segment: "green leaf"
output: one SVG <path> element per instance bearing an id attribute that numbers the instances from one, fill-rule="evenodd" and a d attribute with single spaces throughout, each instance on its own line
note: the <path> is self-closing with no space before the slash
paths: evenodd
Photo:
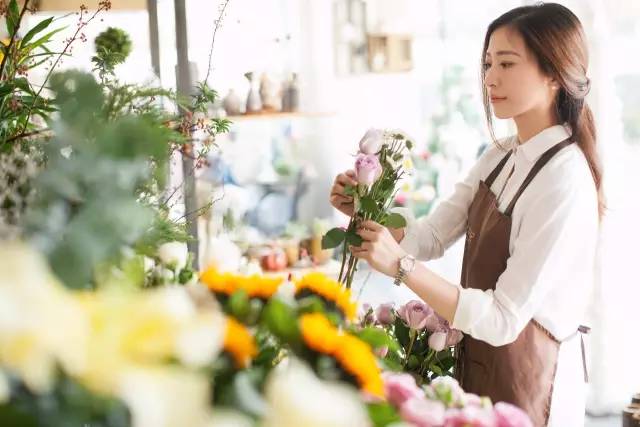
<path id="1" fill-rule="evenodd" d="M 52 36 L 61 31 L 67 28 L 66 26 L 51 31 L 38 39 L 32 43 L 26 46 L 23 45 L 22 48 L 28 51 L 41 47 L 46 50 L 49 50 L 43 45 L 51 40 Z"/>
<path id="2" fill-rule="evenodd" d="M 404 157 L 402 153 L 397 153 L 391 158 L 396 162 L 400 160 Z"/>
<path id="3" fill-rule="evenodd" d="M 8 9 L 6 15 L 6 25 L 9 39 L 13 36 L 19 22 L 20 18 L 20 12 L 17 0 L 11 0 L 9 4 Z"/>
<path id="4" fill-rule="evenodd" d="M 385 346 L 389 348 L 389 351 L 397 351 L 399 348 L 399 344 L 394 338 L 390 337 L 384 329 L 376 327 L 367 327 L 353 333 L 357 336 L 362 340 L 366 342 L 374 348 L 379 348 Z"/>
<path id="5" fill-rule="evenodd" d="M 37 34 L 43 30 L 50 25 L 54 18 L 55 17 L 51 17 L 41 21 L 32 28 L 23 38 L 21 42 L 23 46 L 27 45 L 30 40 Z"/>
<path id="6" fill-rule="evenodd" d="M 347 196 L 353 196 L 357 194 L 357 187 L 350 185 L 346 185 L 344 189 L 344 195 Z"/>
<path id="7" fill-rule="evenodd" d="M 405 144 L 408 150 L 412 150 L 414 145 L 412 141 L 408 140 L 406 140 Z"/>
<path id="8" fill-rule="evenodd" d="M 407 224 L 405 218 L 401 215 L 397 213 L 393 213 L 389 215 L 389 216 L 385 218 L 384 225 L 391 228 L 399 228 L 406 227 Z"/>
<path id="9" fill-rule="evenodd" d="M 360 210 L 372 215 L 376 213 L 378 209 L 375 200 L 369 196 L 364 196 L 360 201 Z"/>
<path id="10" fill-rule="evenodd" d="M 240 320 L 244 322 L 248 314 L 250 309 L 249 300 L 248 294 L 243 290 L 238 290 L 232 294 L 227 302 L 229 311 L 233 316 Z"/>
<path id="11" fill-rule="evenodd" d="M 402 422 L 402 420 L 396 409 L 390 404 L 386 402 L 382 403 L 371 403 L 367 404 L 367 408 L 369 416 L 372 422 L 374 427 L 385 427 L 389 425 Z"/>
<path id="12" fill-rule="evenodd" d="M 363 242 L 363 240 L 361 236 L 357 234 L 356 233 L 355 231 L 351 231 L 346 233 L 346 239 L 349 244 L 353 246 L 361 246 Z"/>
<path id="13" fill-rule="evenodd" d="M 293 309 L 285 303 L 277 299 L 271 299 L 263 311 L 262 316 L 262 320 L 269 330 L 278 338 L 287 343 L 296 343 L 299 339 L 298 321 Z"/>
<path id="14" fill-rule="evenodd" d="M 333 228 L 324 235 L 322 239 L 322 249 L 330 249 L 335 248 L 343 242 L 345 238 L 345 231 L 340 228 Z"/>
<path id="15" fill-rule="evenodd" d="M 394 328 L 394 332 L 397 339 L 401 346 L 406 348 L 409 343 L 409 329 L 401 318 L 398 316 L 395 320 Z"/>

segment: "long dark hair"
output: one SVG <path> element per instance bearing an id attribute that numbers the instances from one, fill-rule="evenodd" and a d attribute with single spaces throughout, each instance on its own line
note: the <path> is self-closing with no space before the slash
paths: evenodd
<path id="1" fill-rule="evenodd" d="M 585 35 L 579 19 L 567 8 L 557 3 L 540 3 L 535 5 L 518 7 L 507 12 L 496 19 L 487 27 L 481 59 L 483 65 L 492 32 L 499 28 L 505 27 L 518 32 L 524 40 L 525 44 L 535 57 L 542 71 L 556 80 L 560 86 L 555 104 L 558 119 L 569 124 L 573 131 L 573 138 L 583 152 L 588 162 L 598 194 L 598 213 L 601 220 L 605 209 L 605 203 L 602 185 L 602 167 L 596 145 L 596 133 L 593 115 L 585 99 L 590 89 L 591 83 L 587 76 L 588 60 L 588 52 Z M 491 105 L 488 92 L 485 83 L 485 68 L 481 64 L 481 78 L 485 113 L 492 139 L 497 143 L 493 129 Z"/>

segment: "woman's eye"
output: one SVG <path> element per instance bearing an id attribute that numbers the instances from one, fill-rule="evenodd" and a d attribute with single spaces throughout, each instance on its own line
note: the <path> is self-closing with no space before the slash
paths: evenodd
<path id="1" fill-rule="evenodd" d="M 483 68 L 485 71 L 489 69 L 491 67 L 491 63 L 483 63 Z"/>
<path id="2" fill-rule="evenodd" d="M 500 64 L 502 67 L 503 68 L 509 68 L 515 64 L 513 63 L 508 62 L 504 62 Z"/>

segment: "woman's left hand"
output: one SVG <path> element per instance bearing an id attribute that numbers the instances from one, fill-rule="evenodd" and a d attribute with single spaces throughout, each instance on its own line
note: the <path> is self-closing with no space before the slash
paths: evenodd
<path id="1" fill-rule="evenodd" d="M 362 222 L 357 232 L 363 239 L 361 246 L 350 246 L 349 248 L 353 255 L 357 258 L 366 260 L 372 268 L 386 275 L 393 277 L 397 274 L 399 265 L 399 260 L 407 254 L 400 246 L 387 228 L 373 221 L 370 220 Z"/>

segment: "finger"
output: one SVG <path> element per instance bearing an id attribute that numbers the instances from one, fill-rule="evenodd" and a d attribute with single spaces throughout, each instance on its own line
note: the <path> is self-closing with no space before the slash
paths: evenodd
<path id="1" fill-rule="evenodd" d="M 331 195 L 332 198 L 334 198 L 342 200 L 346 202 L 351 202 L 353 201 L 353 197 L 342 194 L 338 192 L 332 192 Z"/>
<path id="2" fill-rule="evenodd" d="M 362 237 L 364 241 L 375 241 L 377 238 L 377 233 L 373 231 L 362 228 L 360 228 L 356 233 Z"/>
<path id="3" fill-rule="evenodd" d="M 374 221 L 370 220 L 368 220 L 361 223 L 361 227 L 367 229 L 374 231 L 378 231 L 382 230 L 383 227 L 379 224 Z"/>
<path id="4" fill-rule="evenodd" d="M 368 256 L 369 251 L 360 247 L 358 247 L 351 245 L 350 244 L 349 249 L 354 257 L 359 258 L 364 258 Z"/>
<path id="5" fill-rule="evenodd" d="M 354 179 L 354 181 L 357 177 L 357 175 L 355 171 L 353 170 L 349 170 L 345 172 L 345 176 L 346 175 L 349 177 Z"/>
<path id="6" fill-rule="evenodd" d="M 352 177 L 346 174 L 342 174 L 338 175 L 335 182 L 344 186 L 348 185 L 355 186 L 357 185 L 357 181 L 354 178 L 356 177 Z"/>

